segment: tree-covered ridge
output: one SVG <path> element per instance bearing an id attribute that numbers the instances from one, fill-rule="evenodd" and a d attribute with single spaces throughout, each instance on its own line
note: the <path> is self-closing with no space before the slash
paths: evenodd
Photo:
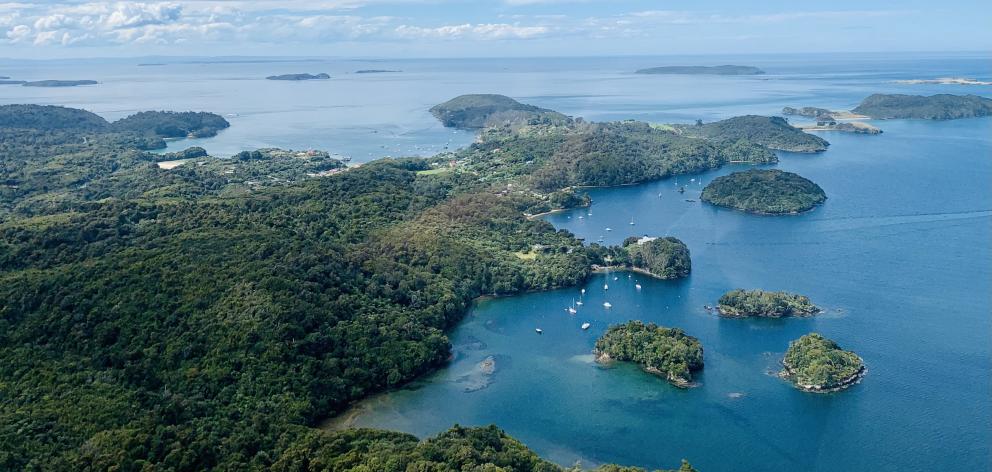
<path id="1" fill-rule="evenodd" d="M 796 174 L 775 169 L 766 170 L 752 169 L 752 170 L 737 172 L 716 178 L 705 187 L 700 198 L 704 201 L 716 205 L 759 214 L 783 214 L 796 213 L 808 210 L 824 202 L 827 198 L 825 192 L 816 184 Z"/>
<path id="2" fill-rule="evenodd" d="M 580 467 L 564 468 L 542 459 L 524 445 L 494 426 L 467 428 L 456 425 L 450 429 L 422 442 L 412 435 L 368 429 L 351 429 L 333 433 L 312 432 L 289 448 L 283 451 L 270 470 L 274 472 L 290 471 L 387 472 L 425 471 L 452 472 L 581 472 Z M 647 472 L 644 468 L 604 465 L 591 472 Z M 677 472 L 697 472 L 688 462 L 684 460 Z"/>
<path id="3" fill-rule="evenodd" d="M 862 114 L 877 119 L 925 119 L 940 120 L 988 116 L 992 115 L 992 99 L 975 95 L 962 95 L 940 94 L 929 96 L 894 94 L 874 94 L 866 97 L 852 112 Z"/>
<path id="4" fill-rule="evenodd" d="M 661 327 L 653 323 L 646 324 L 637 320 L 620 325 L 612 325 L 596 342 L 595 348 L 600 362 L 608 362 L 612 360 L 633 362 L 642 365 L 647 371 L 661 375 L 677 386 L 688 386 L 692 380 L 692 372 L 703 368 L 703 349 L 697 338 L 687 335 L 682 329 Z"/>
<path id="5" fill-rule="evenodd" d="M 2 203 L 13 210 L 0 224 L 0 394 L 0 469 L 80 469 L 89 464 L 115 463 L 127 469 L 145 463 L 176 470 L 266 468 L 312 424 L 369 393 L 399 385 L 441 364 L 450 354 L 444 331 L 461 317 L 475 296 L 572 285 L 587 276 L 591 261 L 579 241 L 543 221 L 525 219 L 521 211 L 534 203 L 526 192 L 499 195 L 459 174 L 417 175 L 427 164 L 419 159 L 375 162 L 332 177 L 276 182 L 235 191 L 233 185 L 269 163 L 293 163 L 307 159 L 268 150 L 246 153 L 228 161 L 205 157 L 167 171 L 118 133 L 86 134 L 23 129 L 20 139 L 4 140 L 5 152 L 19 157 L 18 168 L 34 173 L 60 165 L 51 175 L 63 177 L 68 163 L 81 174 L 74 181 L 53 188 L 43 179 L 19 179 Z M 536 259 L 523 261 L 512 253 L 539 248 Z"/>
<path id="6" fill-rule="evenodd" d="M 792 126 L 784 119 L 780 117 L 770 117 L 754 115 L 744 115 L 710 123 L 693 125 L 679 125 L 676 129 L 689 136 L 699 137 L 715 140 L 732 142 L 743 140 L 763 146 L 770 149 L 794 152 L 816 152 L 825 151 L 829 145 L 827 141 L 817 136 L 805 132 Z"/>
<path id="7" fill-rule="evenodd" d="M 791 342 L 783 360 L 784 369 L 782 375 L 790 380 L 800 389 L 811 392 L 829 392 L 846 388 L 858 382 L 865 371 L 862 359 L 853 352 L 842 350 L 835 342 L 816 333 L 811 333 Z"/>
<path id="8" fill-rule="evenodd" d="M 430 112 L 447 127 L 466 128 L 481 128 L 504 122 L 519 122 L 537 118 L 550 119 L 557 121 L 568 121 L 567 117 L 556 112 L 531 105 L 523 104 L 509 97 L 495 94 L 469 94 L 459 96 L 431 108 Z"/>
<path id="9" fill-rule="evenodd" d="M 22 86 L 31 87 L 70 87 L 90 85 L 97 85 L 99 82 L 92 80 L 41 80 L 37 81 L 28 81 L 21 84 Z"/>
<path id="10" fill-rule="evenodd" d="M 62 130 L 90 131 L 103 130 L 108 126 L 108 122 L 97 114 L 84 110 L 59 106 L 41 105 L 12 104 L 0 106 L 0 128 L 11 128 L 41 130 L 47 131 Z"/>
<path id="11" fill-rule="evenodd" d="M 817 313 L 821 310 L 812 303 L 808 297 L 802 295 L 779 291 L 775 292 L 770 291 L 735 289 L 724 294 L 719 300 L 717 309 L 721 315 L 731 317 L 749 317 L 753 316 L 778 318 L 788 316 L 809 316 Z"/>
<path id="12" fill-rule="evenodd" d="M 687 277 L 691 270 L 691 261 L 689 249 L 681 240 L 673 237 L 663 237 L 659 238 L 644 238 L 624 245 L 629 255 L 629 262 L 634 269 L 644 272 L 652 276 L 663 279 L 673 279 Z"/>
<path id="13" fill-rule="evenodd" d="M 672 74 L 695 75 L 760 75 L 766 72 L 756 67 L 750 66 L 730 65 L 721 65 L 717 66 L 661 66 L 636 70 L 636 74 Z"/>
<path id="14" fill-rule="evenodd" d="M 457 164 L 454 170 L 477 175 L 489 182 L 512 181 L 517 185 L 525 185 L 543 195 L 570 187 L 619 185 L 643 182 L 680 174 L 698 172 L 719 167 L 729 162 L 772 163 L 778 159 L 766 148 L 743 141 L 724 143 L 683 136 L 667 128 L 634 121 L 599 123 L 589 123 L 576 120 L 565 124 L 547 123 L 489 128 L 482 133 L 479 142 L 452 155 L 442 156 L 436 160 L 445 165 L 453 159 Z"/>

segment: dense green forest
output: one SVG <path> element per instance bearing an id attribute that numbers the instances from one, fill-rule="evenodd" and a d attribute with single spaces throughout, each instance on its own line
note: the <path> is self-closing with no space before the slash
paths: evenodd
<path id="1" fill-rule="evenodd" d="M 828 392 L 848 387 L 856 383 L 865 370 L 862 359 L 853 352 L 842 350 L 835 342 L 816 333 L 811 333 L 791 342 L 783 360 L 784 369 L 783 376 L 789 379 L 800 389 L 813 392 Z"/>
<path id="2" fill-rule="evenodd" d="M 727 119 L 717 122 L 694 125 L 680 125 L 675 127 L 685 135 L 716 140 L 733 142 L 743 140 L 777 150 L 796 152 L 816 152 L 825 151 L 829 145 L 827 141 L 817 136 L 805 132 L 788 124 L 786 120 L 780 117 L 770 117 L 754 115 L 747 115 Z"/>
<path id="3" fill-rule="evenodd" d="M 929 96 L 894 94 L 874 94 L 865 98 L 852 112 L 878 119 L 890 119 L 909 118 L 938 120 L 977 117 L 992 115 L 992 99 L 974 95 L 962 95 L 940 94 Z"/>
<path id="4" fill-rule="evenodd" d="M 796 174 L 775 169 L 764 170 L 752 169 L 719 177 L 710 182 L 703 190 L 701 198 L 704 202 L 748 212 L 764 214 L 781 214 L 796 213 L 808 210 L 824 202 L 827 198 L 825 192 L 816 184 Z"/>
<path id="5" fill-rule="evenodd" d="M 633 362 L 642 365 L 647 371 L 663 376 L 677 386 L 688 386 L 692 379 L 692 372 L 703 369 L 703 349 L 697 338 L 687 335 L 682 329 L 661 327 L 655 324 L 634 320 L 621 325 L 613 325 L 596 341 L 595 348 L 599 362 L 622 361 Z"/>
<path id="6" fill-rule="evenodd" d="M 735 289 L 724 294 L 719 300 L 717 309 L 721 315 L 731 317 L 771 317 L 775 318 L 789 316 L 809 316 L 817 313 L 821 310 L 812 303 L 808 297 L 781 291 L 776 292 L 759 290 L 751 290 Z"/>
<path id="7" fill-rule="evenodd" d="M 209 134 L 228 126 L 221 116 L 205 113 L 145 112 L 111 123 L 92 113 L 60 107 L 3 106 L 0 115 L 0 313 L 0 469 L 25 470 L 144 469 L 171 470 L 305 468 L 284 460 L 286 452 L 343 441 L 314 431 L 312 425 L 373 392 L 397 387 L 443 364 L 451 352 L 445 332 L 460 320 L 475 297 L 572 286 L 587 277 L 591 266 L 626 250 L 582 245 L 574 236 L 523 214 L 589 202 L 573 185 L 626 183 L 715 167 L 739 156 L 764 163 L 775 158 L 768 150 L 752 143 L 690 138 L 664 128 L 635 122 L 592 124 L 547 113 L 484 131 L 480 144 L 431 159 L 383 160 L 348 169 L 325 153 L 265 149 L 218 159 L 197 148 L 161 156 L 145 151 L 162 146 L 162 137 Z M 698 364 L 690 360 L 660 365 L 678 380 Z M 189 159 L 170 170 L 157 165 L 164 159 Z M 535 252 L 534 259 L 515 257 L 518 252 Z M 554 184 L 553 175 L 566 175 L 564 184 Z"/>
<path id="8" fill-rule="evenodd" d="M 691 270 L 691 261 L 689 249 L 681 240 L 673 237 L 663 237 L 640 241 L 625 241 L 624 246 L 629 255 L 629 262 L 633 268 L 638 269 L 658 278 L 665 279 L 673 279 L 687 277 Z"/>

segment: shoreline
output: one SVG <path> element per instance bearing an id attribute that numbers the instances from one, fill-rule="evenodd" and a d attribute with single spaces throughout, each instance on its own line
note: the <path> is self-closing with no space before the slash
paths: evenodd
<path id="1" fill-rule="evenodd" d="M 782 364 L 784 369 L 778 373 L 780 377 L 792 383 L 793 387 L 803 392 L 824 394 L 838 392 L 849 388 L 861 382 L 867 372 L 867 368 L 864 363 L 860 355 L 858 358 L 861 362 L 861 367 L 856 373 L 834 385 L 826 386 L 800 384 L 793 380 L 793 371 L 783 360 Z"/>
<path id="2" fill-rule="evenodd" d="M 669 375 L 654 367 L 633 363 L 640 367 L 642 371 L 664 379 L 671 385 L 677 388 L 686 389 L 697 387 L 697 383 Z M 618 361 L 614 359 L 607 353 L 595 349 L 591 352 L 595 355 L 594 361 L 598 364 L 605 366 L 609 366 L 617 362 L 628 362 L 626 361 Z"/>

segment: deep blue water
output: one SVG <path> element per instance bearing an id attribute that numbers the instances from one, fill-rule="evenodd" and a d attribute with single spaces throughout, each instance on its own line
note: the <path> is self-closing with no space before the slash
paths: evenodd
<path id="1" fill-rule="evenodd" d="M 778 168 L 797 172 L 821 185 L 830 199 L 820 208 L 799 216 L 763 217 L 688 202 L 713 178 L 745 167 L 733 166 L 676 180 L 690 190 L 678 195 L 675 179 L 628 187 L 591 190 L 592 208 L 551 215 L 546 220 L 588 240 L 615 244 L 631 234 L 672 235 L 686 241 L 692 253 L 693 275 L 681 281 L 660 281 L 622 273 L 609 275 L 610 291 L 603 292 L 604 274 L 589 281 L 577 316 L 565 312 L 582 287 L 480 301 L 451 335 L 457 358 L 446 368 L 405 389 L 365 401 L 348 415 L 352 423 L 429 435 L 455 424 L 497 424 L 542 454 L 563 464 L 612 462 L 670 468 L 685 456 L 701 471 L 989 470 L 992 437 L 992 138 L 992 118 L 938 122 L 903 120 L 873 122 L 886 132 L 878 136 L 822 133 L 832 144 L 827 152 L 813 155 L 781 153 Z M 104 82 L 92 88 L 46 89 L 0 86 L 0 102 L 56 103 L 88 108 L 112 119 L 143 109 L 203 109 L 231 115 L 232 128 L 198 143 L 218 155 L 261 146 L 316 147 L 364 160 L 387 155 L 430 153 L 471 142 L 472 135 L 439 128 L 425 109 L 462 92 L 495 92 L 593 120 L 634 118 L 653 121 L 713 120 L 746 113 L 775 114 L 785 105 L 849 109 L 867 94 L 878 92 L 992 94 L 992 86 L 899 85 L 893 80 L 961 76 L 990 80 L 989 59 L 977 55 L 758 56 L 751 58 L 627 58 L 605 59 L 344 61 L 265 64 L 180 64 L 138 68 L 132 63 L 0 63 L 0 74 L 20 78 L 86 78 Z M 609 324 L 639 319 L 682 328 L 703 342 L 706 363 L 697 388 L 682 391 L 632 366 L 597 367 L 590 354 L 595 339 Z M 811 331 L 821 332 L 865 358 L 869 371 L 862 383 L 846 391 L 825 396 L 800 392 L 774 376 L 789 341 Z M 737 287 L 795 291 L 808 295 L 828 312 L 814 318 L 777 320 L 723 320 L 703 310 L 725 291 Z M 754 64 L 770 72 L 760 77 L 661 77 L 632 75 L 630 70 L 653 65 L 700 62 Z M 330 72 L 335 78 L 325 82 L 286 83 L 263 81 L 262 76 L 290 72 Z M 482 390 L 476 365 L 491 355 L 498 369 Z M 358 76 L 348 72 L 366 68 L 402 69 L 402 74 Z"/>

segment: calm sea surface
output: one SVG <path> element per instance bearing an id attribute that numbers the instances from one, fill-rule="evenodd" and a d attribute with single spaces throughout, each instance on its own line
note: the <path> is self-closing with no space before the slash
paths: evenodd
<path id="1" fill-rule="evenodd" d="M 332 423 L 387 428 L 428 435 L 452 426 L 496 423 L 540 453 L 563 464 L 615 462 L 669 468 L 684 456 L 702 471 L 990 470 L 992 435 L 992 118 L 937 122 L 902 120 L 872 122 L 886 132 L 876 137 L 823 132 L 831 149 L 816 155 L 781 153 L 778 168 L 800 173 L 821 185 L 830 197 L 824 206 L 800 216 L 768 217 L 746 215 L 693 202 L 704 184 L 741 166 L 676 179 L 689 190 L 680 196 L 674 178 L 638 186 L 591 190 L 593 207 L 549 216 L 546 220 L 587 240 L 616 244 L 629 235 L 674 235 L 687 243 L 692 253 L 693 275 L 681 281 L 660 281 L 622 273 L 594 276 L 581 296 L 579 288 L 480 301 L 451 335 L 457 357 L 448 367 L 406 389 L 372 398 Z M 233 126 L 213 139 L 173 141 L 170 150 L 199 144 L 218 156 L 263 146 L 323 149 L 362 161 L 389 155 L 425 155 L 466 145 L 474 136 L 440 128 L 425 109 L 460 93 L 491 92 L 594 120 L 631 118 L 666 122 L 708 121 L 746 113 L 775 114 L 785 105 L 849 109 L 871 92 L 992 94 L 992 86 L 897 85 L 893 80 L 961 76 L 990 80 L 992 64 L 981 55 L 949 55 L 761 56 L 746 58 L 625 58 L 510 60 L 315 61 L 292 63 L 190 64 L 176 60 L 164 66 L 136 67 L 137 61 L 54 63 L 0 62 L 0 75 L 29 79 L 95 79 L 101 85 L 61 90 L 0 85 L 0 102 L 61 104 L 89 109 L 113 120 L 143 109 L 206 110 L 227 115 Z M 682 391 L 632 366 L 598 367 L 589 355 L 596 338 L 608 325 L 634 319 L 680 327 L 702 340 L 706 363 L 697 388 Z M 863 356 L 870 371 L 862 383 L 842 393 L 823 395 L 801 393 L 774 376 L 789 341 L 811 331 L 821 332 Z M 787 290 L 807 294 L 828 312 L 810 319 L 723 320 L 703 310 L 725 291 L 736 287 Z M 755 77 L 636 76 L 635 68 L 676 63 L 736 63 L 760 66 L 769 74 Z M 292 72 L 330 72 L 331 81 L 279 82 L 261 80 L 266 75 Z M 491 377 L 479 374 L 478 363 L 493 358 L 497 369 Z M 355 75 L 352 71 L 371 68 L 403 70 L 395 74 Z M 572 317 L 564 310 L 575 300 L 585 302 Z"/>

